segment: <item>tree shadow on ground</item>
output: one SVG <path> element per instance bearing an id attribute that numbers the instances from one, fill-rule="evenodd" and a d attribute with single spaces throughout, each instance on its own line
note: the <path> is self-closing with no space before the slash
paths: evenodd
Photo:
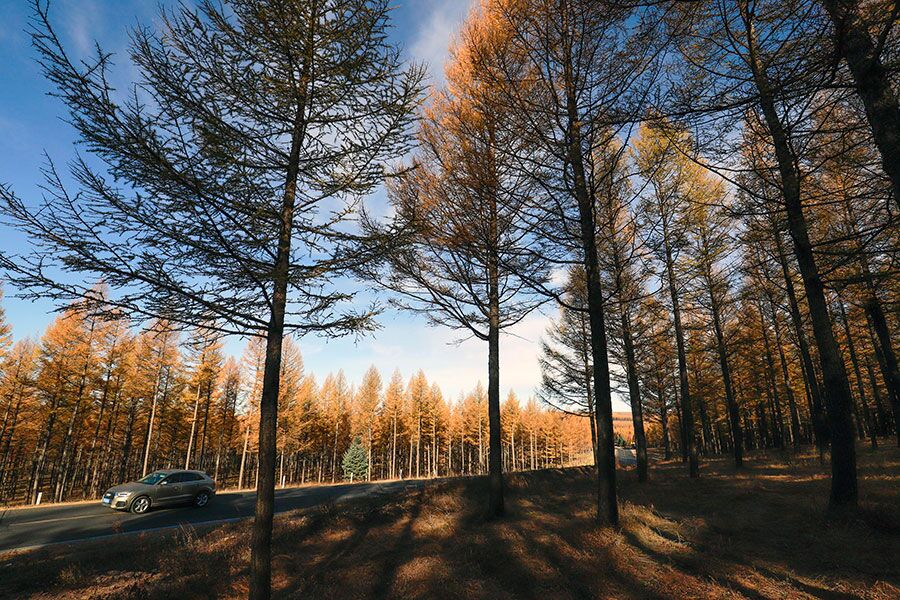
<path id="1" fill-rule="evenodd" d="M 596 480 L 592 469 L 547 470 L 507 475 L 507 514 L 501 519 L 486 521 L 487 479 L 477 478 L 440 481 L 403 494 L 358 498 L 282 516 L 276 521 L 273 562 L 274 597 L 352 600 L 366 598 L 577 600 L 592 598 L 659 599 L 693 597 L 797 598 L 900 597 L 900 567 L 896 564 L 900 543 L 890 513 L 900 494 L 900 461 L 891 449 L 861 459 L 862 503 L 873 515 L 840 523 L 826 522 L 823 511 L 829 483 L 816 461 L 762 462 L 751 458 L 749 468 L 735 474 L 725 460 L 705 465 L 700 480 L 689 480 L 682 465 L 670 462 L 653 468 L 649 483 L 638 483 L 633 470 L 619 472 L 622 523 L 619 528 L 598 527 L 595 517 Z M 118 576 L 126 587 L 103 586 L 99 568 L 72 571 L 73 557 L 48 557 L 41 564 L 43 579 L 60 581 L 43 598 L 92 596 L 99 589 L 112 591 L 110 597 L 159 598 L 210 596 L 236 598 L 246 596 L 249 523 L 229 525 L 198 539 L 161 551 L 149 541 L 141 562 L 121 560 Z M 101 560 L 111 552 L 106 545 L 87 555 Z M 28 590 L 47 591 L 35 583 L 15 589 L 25 598 Z"/>

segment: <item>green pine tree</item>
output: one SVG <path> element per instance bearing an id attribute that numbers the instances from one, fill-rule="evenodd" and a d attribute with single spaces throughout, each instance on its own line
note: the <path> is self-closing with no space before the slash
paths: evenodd
<path id="1" fill-rule="evenodd" d="M 364 480 L 368 472 L 368 463 L 366 451 L 361 443 L 359 438 L 355 438 L 352 443 L 343 456 L 342 465 L 345 479 L 353 480 Z"/>

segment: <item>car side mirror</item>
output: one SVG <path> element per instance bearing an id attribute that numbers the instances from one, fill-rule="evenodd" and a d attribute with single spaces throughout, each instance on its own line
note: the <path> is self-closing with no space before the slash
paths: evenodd
<path id="1" fill-rule="evenodd" d="M 164 480 L 158 485 L 164 486 L 169 484 L 170 483 L 166 480 Z"/>

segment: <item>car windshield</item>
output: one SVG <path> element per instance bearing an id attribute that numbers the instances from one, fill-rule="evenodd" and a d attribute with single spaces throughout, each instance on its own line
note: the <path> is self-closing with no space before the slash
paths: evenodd
<path id="1" fill-rule="evenodd" d="M 139 480 L 139 483 L 150 485 L 154 485 L 158 483 L 164 479 L 167 475 L 166 473 L 154 472 Z"/>

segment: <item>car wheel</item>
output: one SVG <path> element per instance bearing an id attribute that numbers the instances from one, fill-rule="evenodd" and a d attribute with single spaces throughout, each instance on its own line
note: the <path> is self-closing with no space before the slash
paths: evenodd
<path id="1" fill-rule="evenodd" d="M 205 491 L 200 491 L 195 497 L 193 502 L 194 506 L 200 508 L 204 507 L 208 504 L 210 497 L 209 493 Z"/>
<path id="2" fill-rule="evenodd" d="M 130 508 L 131 512 L 137 514 L 141 514 L 145 513 L 149 510 L 151 503 L 149 497 L 145 496 L 140 496 L 133 501 Z"/>

